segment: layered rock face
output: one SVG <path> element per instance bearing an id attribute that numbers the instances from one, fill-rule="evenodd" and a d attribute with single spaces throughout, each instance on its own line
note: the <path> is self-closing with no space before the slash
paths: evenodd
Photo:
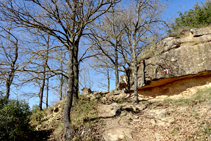
<path id="1" fill-rule="evenodd" d="M 154 96 L 166 94 L 176 94 L 186 89 L 186 88 L 198 85 L 202 85 L 206 83 L 211 82 L 211 27 L 206 27 L 198 29 L 192 29 L 180 37 L 168 37 L 160 41 L 154 46 L 144 52 L 138 59 L 140 62 L 140 66 L 138 70 L 139 93 L 143 95 L 154 95 Z M 144 69 L 146 85 L 142 87 L 143 67 Z M 121 77 L 121 84 L 125 83 L 126 75 Z M 145 62 L 145 66 L 143 66 L 143 59 Z M 167 68 L 168 73 L 164 72 Z"/>

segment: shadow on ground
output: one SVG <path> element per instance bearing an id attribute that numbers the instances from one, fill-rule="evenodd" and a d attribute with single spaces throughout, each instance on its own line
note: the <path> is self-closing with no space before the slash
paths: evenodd
<path id="1" fill-rule="evenodd" d="M 101 117 L 103 116 L 92 118 L 88 118 L 84 119 L 84 122 L 88 122 L 97 120 L 101 119 L 105 119 L 114 118 L 120 116 L 120 115 L 123 110 L 124 109 L 119 109 L 115 112 L 117 113 L 113 116 L 109 116 Z M 151 101 L 150 103 L 149 103 L 142 109 L 137 111 L 133 111 L 133 113 L 140 113 L 144 110 L 148 108 L 148 106 L 152 105 Z M 148 100 L 144 100 L 142 101 L 146 101 Z"/>
<path id="2" fill-rule="evenodd" d="M 33 141 L 54 141 L 54 139 L 52 140 L 50 140 L 50 136 L 53 132 L 54 131 L 52 128 L 51 130 L 47 130 L 37 131 L 32 131 L 31 134 L 30 140 Z"/>

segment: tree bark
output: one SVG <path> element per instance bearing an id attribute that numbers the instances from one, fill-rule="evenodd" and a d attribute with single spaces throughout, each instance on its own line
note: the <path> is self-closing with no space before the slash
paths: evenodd
<path id="1" fill-rule="evenodd" d="M 73 66 L 74 76 L 74 84 L 73 91 L 74 89 L 73 93 L 74 93 L 73 98 L 73 102 L 74 106 L 76 104 L 78 99 L 79 99 L 79 82 L 78 84 L 79 80 L 79 68 L 78 53 L 78 48 L 79 44 L 77 41 L 75 44 L 73 59 L 74 68 Z"/>
<path id="2" fill-rule="evenodd" d="M 138 63 L 134 63 L 134 98 L 134 103 L 138 103 L 138 86 L 137 73 L 137 65 L 135 65 L 136 64 Z M 136 62 L 136 61 L 135 60 L 135 62 Z"/>
<path id="3" fill-rule="evenodd" d="M 141 86 L 145 86 L 146 85 L 145 72 L 145 60 L 143 60 L 142 65 L 143 65 L 142 74 L 142 82 Z"/>
<path id="4" fill-rule="evenodd" d="M 47 41 L 47 47 L 45 59 L 45 66 L 44 64 L 45 67 L 45 71 L 46 69 L 48 64 L 49 50 L 49 45 L 50 37 L 48 34 Z M 45 75 L 46 78 L 47 76 L 46 81 L 47 81 L 46 84 L 47 82 L 46 87 L 46 108 L 48 108 L 48 96 L 49 84 L 48 71 Z"/>
<path id="5" fill-rule="evenodd" d="M 13 63 L 12 61 L 11 70 L 11 71 L 8 78 L 6 80 L 6 102 L 5 103 L 7 104 L 9 100 L 10 92 L 10 88 L 12 84 L 14 77 L 16 69 L 15 68 L 15 63 L 17 61 L 14 61 Z"/>
<path id="6" fill-rule="evenodd" d="M 12 84 L 15 74 L 17 68 L 16 64 L 18 57 L 18 40 L 14 35 L 7 31 L 11 36 L 15 38 L 16 42 L 14 43 L 15 49 L 15 54 L 14 59 L 11 59 L 11 65 L 10 63 L 11 68 L 8 78 L 6 80 L 6 99 L 5 103 L 7 104 L 9 100 L 10 92 L 10 88 Z"/>
<path id="7" fill-rule="evenodd" d="M 127 90 L 130 90 L 131 88 L 131 79 L 130 81 L 131 75 L 131 68 L 129 67 L 125 69 L 125 73 L 127 77 Z"/>
<path id="8" fill-rule="evenodd" d="M 60 100 L 64 99 L 63 98 L 63 88 L 64 80 L 63 75 L 60 75 Z M 63 63 L 64 62 L 60 61 L 60 66 L 63 71 Z M 61 59 L 63 57 L 61 54 Z"/>
<path id="9" fill-rule="evenodd" d="M 107 91 L 110 92 L 110 75 L 108 67 L 107 69 L 106 67 L 107 71 L 107 80 L 108 82 L 107 87 Z"/>
<path id="10" fill-rule="evenodd" d="M 118 61 L 118 55 L 117 44 L 117 40 L 115 40 L 115 75 L 116 89 L 118 87 L 119 81 L 119 77 L 118 64 L 119 66 Z"/>
<path id="11" fill-rule="evenodd" d="M 49 88 L 49 83 L 48 72 L 47 74 L 47 78 L 46 82 L 47 80 L 46 85 L 46 108 L 48 108 L 48 102 Z"/>
<path id="12" fill-rule="evenodd" d="M 70 123 L 71 121 L 70 116 L 70 112 L 72 107 L 73 99 L 74 95 L 77 95 L 73 93 L 77 92 L 76 91 L 75 86 L 75 76 L 77 79 L 77 73 L 76 75 L 75 71 L 77 67 L 77 63 L 76 65 L 77 60 L 76 60 L 78 56 L 78 44 L 75 46 L 76 45 L 75 42 L 74 35 L 70 35 L 70 41 L 68 51 L 69 51 L 68 68 L 68 88 L 66 101 L 64 109 L 63 121 L 64 125 L 64 134 L 63 136 L 65 140 L 66 141 L 72 140 L 71 131 Z M 72 11 L 73 11 L 72 15 L 73 21 L 75 21 L 76 15 L 76 1 L 74 1 L 73 4 Z M 72 33 L 74 33 L 75 24 L 77 23 L 73 22 L 72 21 L 71 26 Z M 78 43 L 80 42 L 76 42 Z"/>
<path id="13" fill-rule="evenodd" d="M 6 97 L 5 95 L 6 99 L 5 103 L 7 104 L 9 100 L 10 88 L 11 84 L 8 82 L 6 82 Z"/>
<path id="14" fill-rule="evenodd" d="M 137 57 L 135 49 L 136 49 L 136 43 L 135 36 L 136 36 L 134 32 L 132 36 L 133 36 L 133 49 L 132 53 L 133 59 L 134 75 L 134 103 L 138 103 L 139 102 L 138 99 L 138 86 L 137 71 Z"/>
<path id="15" fill-rule="evenodd" d="M 67 97 L 66 102 L 64 108 L 63 119 L 64 129 L 64 133 L 63 138 L 64 136 L 65 141 L 70 140 L 72 140 L 71 132 L 70 121 L 71 123 L 70 116 L 70 112 L 72 105 L 72 101 L 74 93 L 74 88 L 73 90 L 74 84 L 74 77 L 73 66 L 74 68 L 73 61 L 73 49 L 71 49 L 69 50 L 68 69 L 69 69 L 68 72 L 68 84 Z"/>
<path id="16" fill-rule="evenodd" d="M 60 79 L 60 100 L 62 100 L 63 96 L 63 91 L 62 93 L 63 89 L 63 76 L 61 74 Z"/>
<path id="17" fill-rule="evenodd" d="M 42 85 L 40 89 L 40 93 L 39 91 L 40 96 L 39 99 L 40 97 L 39 104 L 39 109 L 41 112 L 42 108 L 43 96 L 45 84 L 45 76 L 46 78 L 45 73 L 45 64 L 43 67 L 43 74 L 42 81 Z"/>

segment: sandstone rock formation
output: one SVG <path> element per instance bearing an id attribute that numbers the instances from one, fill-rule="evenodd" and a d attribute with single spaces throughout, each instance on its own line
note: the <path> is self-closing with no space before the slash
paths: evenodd
<path id="1" fill-rule="evenodd" d="M 169 37 L 165 38 L 157 43 L 154 47 L 152 47 L 141 54 L 138 59 L 140 63 L 138 70 L 139 93 L 143 95 L 154 95 L 154 96 L 166 94 L 168 95 L 172 94 L 176 94 L 187 89 L 188 88 L 193 86 L 207 84 L 205 83 L 211 82 L 211 27 L 205 27 L 198 29 L 192 29 L 180 37 Z M 122 87 L 126 79 L 126 75 L 120 77 Z M 145 79 L 146 85 L 142 86 L 143 83 L 142 80 L 143 73 L 145 74 Z M 168 75 L 163 71 L 166 69 L 168 70 Z M 145 66 L 143 66 L 143 59 L 145 62 Z M 143 67 L 145 71 L 143 72 Z M 127 92 L 132 92 L 131 90 Z"/>
<path id="2" fill-rule="evenodd" d="M 84 95 L 90 95 L 88 94 L 92 93 L 91 89 L 86 87 L 85 87 L 81 89 Z"/>
<path id="3" fill-rule="evenodd" d="M 104 92 L 100 91 L 102 92 L 94 91 L 90 91 L 92 90 L 86 87 L 82 88 L 84 89 L 81 89 L 83 93 L 83 94 L 85 97 L 84 98 L 91 100 L 100 100 L 103 102 L 101 103 L 106 103 L 106 99 L 105 95 L 109 93 L 108 92 Z"/>

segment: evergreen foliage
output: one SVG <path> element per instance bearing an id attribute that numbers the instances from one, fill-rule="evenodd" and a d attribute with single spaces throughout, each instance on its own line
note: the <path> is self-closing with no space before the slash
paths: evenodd
<path id="1" fill-rule="evenodd" d="M 33 105 L 32 108 L 31 113 L 32 111 L 32 114 L 30 118 L 31 120 L 39 122 L 36 124 L 40 124 L 41 122 L 41 120 L 44 116 L 44 111 L 40 111 L 40 109 L 38 105 Z"/>
<path id="2" fill-rule="evenodd" d="M 5 106 L 6 102 L 6 98 L 4 94 L 0 91 L 0 109 L 1 109 Z"/>
<path id="3" fill-rule="evenodd" d="M 29 139 L 29 134 L 31 130 L 31 126 L 29 124 L 30 114 L 31 116 L 30 108 L 28 104 L 24 102 L 22 102 L 15 100 L 9 101 L 9 103 L 8 104 L 4 104 L 4 100 L 2 99 L 1 99 L 0 118 L 0 140 L 3 141 L 7 141 L 14 140 L 16 141 L 21 140 L 25 140 Z"/>
<path id="4" fill-rule="evenodd" d="M 184 14 L 180 12 L 179 18 L 177 18 L 176 17 L 175 22 L 172 27 L 174 31 L 175 31 L 181 28 L 187 27 L 194 28 L 192 27 L 196 28 L 204 26 L 207 26 L 211 24 L 211 0 L 207 0 L 206 2 L 199 5 L 199 3 L 195 4 L 193 8 L 188 11 L 185 11 Z"/>

